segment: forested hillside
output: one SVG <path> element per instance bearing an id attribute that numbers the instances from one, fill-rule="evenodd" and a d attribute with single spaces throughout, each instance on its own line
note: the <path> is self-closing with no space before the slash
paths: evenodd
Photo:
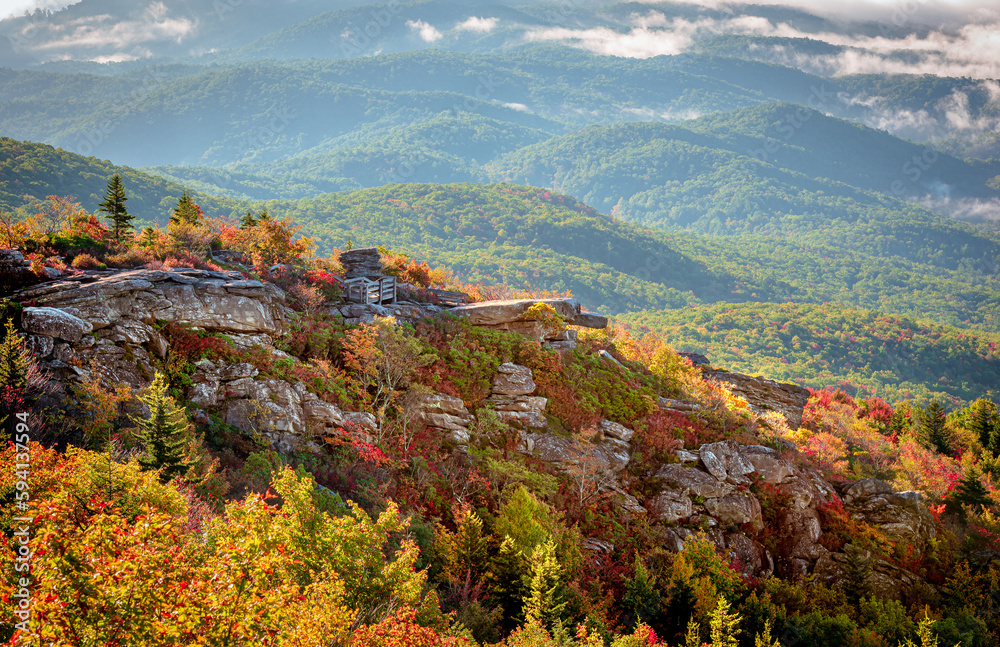
<path id="1" fill-rule="evenodd" d="M 840 388 L 860 397 L 880 397 L 888 401 L 915 399 L 925 402 L 935 398 L 943 402 L 959 403 L 980 397 L 997 398 L 1000 392 L 1000 335 L 931 324 L 906 317 L 834 305 L 756 303 L 752 304 L 717 304 L 705 307 L 630 313 L 617 319 L 636 334 L 659 334 L 676 348 L 705 354 L 715 366 L 810 386 Z"/>

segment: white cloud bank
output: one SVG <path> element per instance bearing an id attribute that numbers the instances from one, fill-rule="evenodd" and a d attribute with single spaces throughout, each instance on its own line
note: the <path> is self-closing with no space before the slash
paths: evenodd
<path id="1" fill-rule="evenodd" d="M 853 35 L 848 28 L 844 32 L 822 31 L 806 31 L 790 24 L 759 16 L 730 13 L 724 17 L 705 17 L 693 20 L 668 17 L 656 10 L 630 15 L 624 31 L 604 27 L 585 29 L 559 28 L 540 28 L 528 30 L 526 38 L 531 41 L 563 41 L 599 54 L 638 58 L 678 54 L 688 50 L 700 39 L 722 34 L 734 34 L 765 37 L 806 38 L 845 48 L 838 53 L 822 55 L 800 53 L 778 46 L 765 53 L 779 62 L 822 74 L 892 73 L 931 74 L 942 76 L 965 76 L 981 79 L 1000 79 L 1000 10 L 984 8 L 968 12 L 937 28 L 917 28 L 916 15 L 882 23 L 887 27 L 877 35 Z"/>
<path id="2" fill-rule="evenodd" d="M 431 43 L 435 42 L 443 36 L 440 31 L 428 23 L 422 20 L 409 20 L 405 23 L 409 28 L 417 32 L 421 39 L 426 42 Z"/>
<path id="3" fill-rule="evenodd" d="M 498 24 L 500 19 L 493 17 L 486 18 L 473 16 L 460 23 L 456 24 L 455 29 L 459 31 L 469 31 L 479 33 L 490 33 Z"/>
<path id="4" fill-rule="evenodd" d="M 128 50 L 157 41 L 173 41 L 179 43 L 196 29 L 196 22 L 186 17 L 169 16 L 167 7 L 162 1 L 150 2 L 141 12 L 121 20 L 109 14 L 95 15 L 64 22 L 44 20 L 32 21 L 15 34 L 9 35 L 14 43 L 34 52 L 63 51 L 86 48 L 105 48 L 119 51 L 100 55 L 106 61 L 125 60 L 127 56 L 139 57 Z"/>

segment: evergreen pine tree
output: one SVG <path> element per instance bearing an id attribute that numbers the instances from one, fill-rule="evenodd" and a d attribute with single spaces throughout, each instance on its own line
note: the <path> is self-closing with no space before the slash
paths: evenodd
<path id="1" fill-rule="evenodd" d="M 104 198 L 99 204 L 100 211 L 104 212 L 113 225 L 113 233 L 115 241 L 120 241 L 123 235 L 133 228 L 131 224 L 134 217 L 128 213 L 125 204 L 127 199 L 123 183 L 119 174 L 114 174 L 108 182 Z"/>
<path id="2" fill-rule="evenodd" d="M 976 434 L 984 448 L 995 457 L 1000 449 L 997 445 L 999 439 L 997 437 L 1000 430 L 1000 423 L 998 423 L 997 407 L 992 401 L 984 399 L 978 399 L 971 406 L 973 412 L 970 424 L 970 430 Z"/>
<path id="3" fill-rule="evenodd" d="M 982 482 L 982 473 L 977 466 L 972 466 L 966 472 L 963 478 L 949 497 L 948 505 L 951 511 L 961 514 L 964 506 L 971 506 L 974 510 L 990 506 L 993 502 L 988 490 Z"/>
<path id="4" fill-rule="evenodd" d="M 951 454 L 951 442 L 946 426 L 946 417 L 942 405 L 934 399 L 923 412 L 921 424 L 921 435 L 924 442 L 928 447 L 942 454 Z"/>
<path id="5" fill-rule="evenodd" d="M 161 479 L 166 481 L 186 473 L 192 464 L 187 460 L 188 422 L 184 410 L 177 406 L 173 398 L 168 395 L 168 387 L 165 377 L 161 372 L 157 372 L 147 394 L 138 398 L 151 410 L 149 418 L 131 417 L 132 421 L 139 426 L 139 434 L 146 447 L 147 455 L 140 459 L 140 464 L 146 469 L 162 468 Z"/>
<path id="6" fill-rule="evenodd" d="M 44 387 L 45 379 L 39 370 L 35 358 L 15 328 L 12 320 L 7 318 L 3 340 L 0 344 L 0 429 L 8 428 L 12 435 L 18 422 L 16 414 L 25 412 L 29 405 Z"/>
<path id="7" fill-rule="evenodd" d="M 8 318 L 6 322 L 3 342 L 0 346 L 0 386 L 8 387 L 13 389 L 22 390 L 28 385 L 34 365 L 33 357 L 14 327 L 12 319 Z"/>
<path id="8" fill-rule="evenodd" d="M 844 550 L 847 559 L 843 568 L 843 578 L 841 586 L 849 602 L 859 609 L 861 598 L 871 595 L 871 586 L 869 582 L 872 571 L 870 559 L 861 548 L 852 543 Z"/>
<path id="9" fill-rule="evenodd" d="M 170 218 L 170 222 L 174 224 L 187 224 L 194 225 L 198 223 L 202 214 L 200 207 L 195 203 L 185 191 L 173 211 Z"/>
<path id="10" fill-rule="evenodd" d="M 656 578 L 651 575 L 637 554 L 634 563 L 633 576 L 626 579 L 626 586 L 624 600 L 624 604 L 629 614 L 630 624 L 628 629 L 633 630 L 641 623 L 653 624 L 660 610 L 660 595 L 656 588 Z"/>
<path id="11" fill-rule="evenodd" d="M 556 548 L 550 539 L 536 547 L 531 559 L 531 574 L 527 594 L 524 598 L 524 615 L 526 621 L 538 620 L 547 626 L 552 626 L 560 617 L 567 603 L 563 594 L 562 569 L 555 555 Z"/>
<path id="12" fill-rule="evenodd" d="M 512 538 L 508 535 L 503 540 L 493 559 L 486 579 L 491 601 L 495 601 L 503 610 L 505 629 L 510 630 L 517 626 L 525 592 L 522 579 L 527 567 L 526 561 Z"/>
<path id="13" fill-rule="evenodd" d="M 724 596 L 719 596 L 716 608 L 711 615 L 710 623 L 712 647 L 738 647 L 738 639 L 740 615 L 731 609 L 730 605 Z"/>

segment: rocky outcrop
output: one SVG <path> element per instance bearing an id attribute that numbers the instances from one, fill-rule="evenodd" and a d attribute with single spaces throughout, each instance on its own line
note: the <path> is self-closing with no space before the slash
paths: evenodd
<path id="1" fill-rule="evenodd" d="M 323 442 L 343 435 L 345 430 L 358 432 L 362 434 L 377 431 L 377 420 L 369 413 L 347 412 L 308 391 L 302 383 L 259 377 L 257 369 L 249 363 L 217 364 L 204 359 L 197 362 L 191 385 L 186 391 L 187 400 L 205 409 L 217 408 L 224 422 L 248 434 L 258 433 L 268 439 L 277 450 L 284 452 L 303 450 L 318 451 Z"/>
<path id="2" fill-rule="evenodd" d="M 733 393 L 744 397 L 756 411 L 777 411 L 783 414 L 787 420 L 790 428 L 795 429 L 801 426 L 803 411 L 809 397 L 809 390 L 793 384 L 779 383 L 768 379 L 723 371 L 705 371 L 706 378 L 727 384 Z"/>
<path id="3" fill-rule="evenodd" d="M 23 285 L 37 282 L 38 279 L 30 269 L 30 264 L 19 250 L 5 249 L 0 249 L 0 295 L 4 295 L 13 286 Z"/>
<path id="4" fill-rule="evenodd" d="M 177 268 L 170 270 L 136 270 L 120 272 L 89 272 L 19 291 L 14 297 L 26 306 L 21 325 L 29 335 L 28 340 L 44 367 L 63 380 L 87 376 L 92 365 L 100 368 L 101 379 L 107 384 L 124 383 L 138 388 L 147 385 L 153 376 L 150 354 L 165 358 L 168 348 L 167 341 L 153 325 L 158 321 L 177 322 L 206 330 L 228 333 L 236 344 L 271 346 L 271 337 L 284 329 L 285 310 L 282 291 L 271 284 L 246 279 L 238 273 Z"/>
<path id="5" fill-rule="evenodd" d="M 610 442 L 593 443 L 572 438 L 562 437 L 547 433 L 535 433 L 521 432 L 521 451 L 538 456 L 541 460 L 554 465 L 561 470 L 590 475 L 604 475 L 617 474 L 624 470 L 630 459 L 629 452 L 618 443 Z"/>
<path id="6" fill-rule="evenodd" d="M 499 366 L 491 384 L 491 394 L 487 401 L 495 410 L 499 419 L 509 424 L 515 424 L 525 428 L 543 428 L 547 426 L 544 412 L 548 402 L 547 398 L 530 395 L 537 389 L 530 368 L 510 363 L 504 363 Z"/>
<path id="7" fill-rule="evenodd" d="M 397 301 L 390 304 L 325 304 L 319 311 L 324 314 L 343 317 L 346 324 L 354 325 L 371 323 L 378 317 L 393 317 L 398 321 L 409 323 L 415 323 L 428 317 L 436 316 L 446 309 L 436 305 L 405 301 Z"/>
<path id="8" fill-rule="evenodd" d="M 382 276 L 383 270 L 380 253 L 377 248 L 370 247 L 368 248 L 359 248 L 345 251 L 340 254 L 339 260 L 345 271 L 344 279 L 365 278 L 376 280 Z"/>
<path id="9" fill-rule="evenodd" d="M 468 427 L 474 419 L 461 399 L 456 397 L 440 393 L 433 393 L 420 396 L 416 409 L 415 421 L 430 427 L 446 430 L 450 439 L 453 443 L 461 445 L 468 444 L 470 437 Z"/>
<path id="10" fill-rule="evenodd" d="M 563 344 L 563 347 L 571 347 L 575 339 L 574 331 L 561 330 L 550 322 L 544 321 L 542 317 L 529 311 L 537 304 L 547 305 L 560 317 L 566 325 L 594 328 L 605 328 L 608 324 L 607 318 L 596 314 L 582 312 L 580 301 L 573 299 L 515 299 L 509 300 L 489 301 L 464 305 L 452 309 L 453 314 L 468 318 L 473 325 L 522 334 L 535 339 Z"/>
<path id="11" fill-rule="evenodd" d="M 134 270 L 99 276 L 89 274 L 39 286 L 16 293 L 15 298 L 23 303 L 61 309 L 89 322 L 96 331 L 122 325 L 137 328 L 133 322 L 148 323 L 159 320 L 181 323 L 211 331 L 239 333 L 277 333 L 284 329 L 284 293 L 272 284 L 246 279 L 237 272 L 220 272 L 181 268 L 169 270 Z"/>

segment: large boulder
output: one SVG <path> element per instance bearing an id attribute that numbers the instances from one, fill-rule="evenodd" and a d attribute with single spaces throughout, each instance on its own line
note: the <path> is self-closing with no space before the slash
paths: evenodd
<path id="1" fill-rule="evenodd" d="M 743 396 L 757 411 L 778 411 L 784 415 L 792 429 L 798 428 L 802 423 L 802 415 L 809 396 L 808 390 L 797 385 L 776 382 L 768 379 L 723 371 L 706 371 L 705 376 L 710 379 L 725 383 L 733 393 Z"/>
<path id="2" fill-rule="evenodd" d="M 649 500 L 647 508 L 652 515 L 664 522 L 675 523 L 689 517 L 693 514 L 693 503 L 690 497 L 681 492 L 668 490 L 660 493 Z"/>
<path id="3" fill-rule="evenodd" d="M 755 445 L 741 447 L 741 454 L 753 467 L 753 472 L 757 474 L 761 481 L 773 485 L 778 485 L 793 479 L 797 471 L 795 467 L 791 462 L 780 457 L 779 453 L 775 450 L 764 446 Z"/>
<path id="4" fill-rule="evenodd" d="M 339 260 L 345 271 L 345 279 L 350 279 L 362 277 L 375 280 L 382 276 L 383 270 L 379 249 L 372 247 L 368 248 L 358 248 L 345 251 L 340 254 Z"/>
<path id="5" fill-rule="evenodd" d="M 480 302 L 459 306 L 450 311 L 455 315 L 467 317 L 472 325 L 485 326 L 498 326 L 514 322 L 527 320 L 531 316 L 527 313 L 531 307 L 537 304 L 544 304 L 550 306 L 556 313 L 568 321 L 574 319 L 581 314 L 581 307 L 580 302 L 574 299 L 512 299 Z"/>
<path id="6" fill-rule="evenodd" d="M 500 364 L 497 375 L 492 379 L 492 394 L 503 396 L 515 396 L 528 395 L 534 392 L 536 387 L 530 368 L 510 363 Z"/>
<path id="7" fill-rule="evenodd" d="M 706 499 L 704 505 L 709 514 L 724 523 L 732 523 L 739 524 L 752 523 L 762 525 L 762 513 L 759 501 L 750 492 L 732 492 L 722 497 Z"/>
<path id="8" fill-rule="evenodd" d="M 626 443 L 630 442 L 634 434 L 633 430 L 628 428 L 621 424 L 610 420 L 604 420 L 599 424 L 599 428 L 605 436 L 619 440 Z"/>
<path id="9" fill-rule="evenodd" d="M 22 312 L 22 328 L 30 334 L 62 339 L 75 343 L 80 341 L 83 335 L 93 331 L 93 327 L 89 322 L 62 310 L 51 307 L 25 307 Z"/>
<path id="10" fill-rule="evenodd" d="M 846 505 L 860 499 L 875 495 L 892 493 L 893 491 L 891 486 L 883 481 L 872 478 L 867 478 L 856 482 L 847 487 L 843 491 L 844 495 L 843 500 Z"/>
<path id="11" fill-rule="evenodd" d="M 890 541 L 913 549 L 914 554 L 918 556 L 925 552 L 936 533 L 933 517 L 924 503 L 920 493 L 912 491 L 896 493 L 892 492 L 875 494 L 852 501 L 846 508 L 854 518 L 877 527 Z"/>
<path id="12" fill-rule="evenodd" d="M 732 439 L 720 442 L 702 445 L 699 452 L 701 462 L 709 473 L 721 480 L 732 477 L 740 477 L 753 472 L 754 468 L 753 464 L 741 455 L 741 446 Z"/>
<path id="13" fill-rule="evenodd" d="M 629 454 L 619 446 L 613 443 L 592 443 L 571 438 L 561 437 L 546 433 L 534 433 L 522 432 L 521 452 L 537 455 L 542 460 L 570 473 L 583 473 L 595 475 L 608 475 L 617 474 L 624 470 L 629 461 Z"/>
<path id="14" fill-rule="evenodd" d="M 667 464 L 661 466 L 654 475 L 661 483 L 661 487 L 666 491 L 677 491 L 693 497 L 699 497 L 703 499 L 723 497 L 733 490 L 733 486 L 722 481 L 705 472 L 692 467 L 686 467 L 676 464 Z"/>

